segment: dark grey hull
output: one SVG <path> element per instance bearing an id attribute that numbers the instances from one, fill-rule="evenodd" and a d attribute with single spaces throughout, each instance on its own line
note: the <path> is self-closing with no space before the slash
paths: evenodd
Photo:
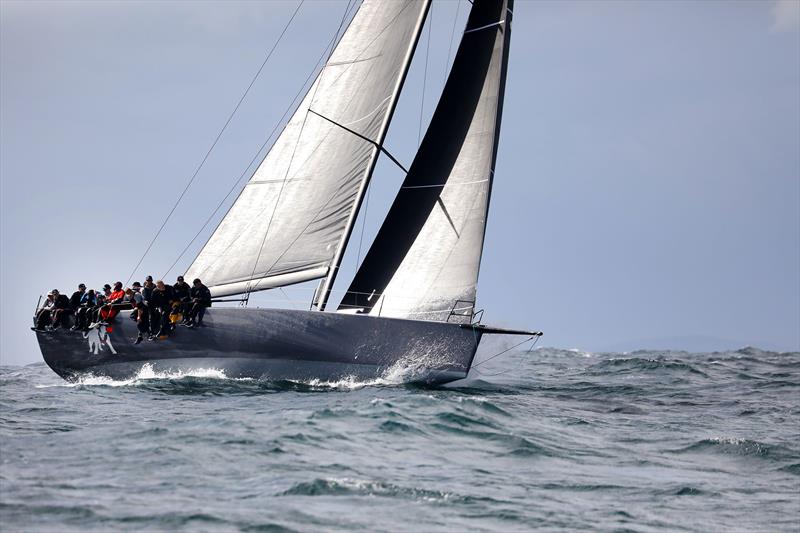
<path id="1" fill-rule="evenodd" d="M 61 377 L 70 380 L 89 373 L 116 379 L 129 379 L 138 375 L 147 364 L 156 372 L 184 372 L 202 369 L 222 370 L 229 378 L 252 378 L 274 380 L 309 380 L 336 381 L 353 377 L 360 380 L 378 379 L 389 374 L 407 381 L 440 384 L 466 377 L 481 337 L 481 331 L 456 324 L 295 310 L 219 308 L 208 310 L 204 320 L 206 327 L 191 329 L 180 327 L 168 339 L 134 344 L 137 336 L 136 325 L 128 316 L 129 311 L 122 311 L 111 325 L 106 341 L 93 330 L 87 335 L 65 330 L 36 333 L 45 362 Z"/>

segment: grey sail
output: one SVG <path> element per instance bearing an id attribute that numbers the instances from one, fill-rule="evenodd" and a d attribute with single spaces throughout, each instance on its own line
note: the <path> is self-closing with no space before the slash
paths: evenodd
<path id="1" fill-rule="evenodd" d="M 187 271 L 187 278 L 202 278 L 215 297 L 259 290 L 325 277 L 335 270 L 381 146 L 429 6 L 429 0 L 364 0 L 317 79 L 257 170 Z"/>
<path id="2" fill-rule="evenodd" d="M 381 316 L 430 320 L 469 321 L 472 316 L 497 149 L 509 48 L 513 0 L 475 0 L 448 79 L 423 141 L 397 196 L 385 220 L 340 305 L 340 311 L 355 310 Z"/>

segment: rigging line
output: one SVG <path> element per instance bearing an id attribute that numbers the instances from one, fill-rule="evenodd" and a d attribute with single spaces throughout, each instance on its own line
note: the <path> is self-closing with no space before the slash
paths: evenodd
<path id="1" fill-rule="evenodd" d="M 538 342 L 538 336 L 532 336 L 512 346 L 484 360 L 472 365 L 472 368 L 475 368 L 485 363 L 518 347 L 534 339 Z"/>
<path id="2" fill-rule="evenodd" d="M 324 49 L 317 62 L 295 95 L 293 99 L 264 142 L 260 147 L 242 173 L 225 196 L 216 207 L 200 229 L 194 236 L 161 278 L 166 278 L 167 274 L 173 269 L 208 225 L 234 191 L 253 165 L 286 118 L 292 111 L 297 101 L 304 92 L 305 88 L 309 81 L 314 75 L 322 62 L 329 48 L 335 41 L 335 36 Z M 257 167 L 251 175 L 255 174 Z"/>
<path id="3" fill-rule="evenodd" d="M 508 369 L 494 373 L 488 374 L 474 368 L 477 365 L 473 365 L 472 369 L 474 369 L 480 375 L 486 377 L 492 377 L 500 375 L 505 374 L 511 371 L 513 369 Z M 533 342 L 530 347 L 525 353 L 525 355 L 529 354 L 533 349 L 538 342 L 541 337 L 537 337 Z M 514 369 L 515 373 L 518 373 L 522 365 L 522 363 L 525 359 L 525 357 L 520 357 L 516 367 Z"/>
<path id="4" fill-rule="evenodd" d="M 247 95 L 280 42 L 303 4 L 305 0 L 300 0 L 289 20 L 286 24 L 246 89 L 232 111 L 199 165 L 196 169 L 153 238 L 126 281 L 125 285 L 126 287 L 151 249 L 153 245 L 175 211 L 188 190 L 194 181 L 236 113 Z"/>
<path id="5" fill-rule="evenodd" d="M 428 31 L 427 40 L 425 61 L 423 81 L 420 110 L 419 124 L 418 129 L 418 148 L 421 143 L 421 133 L 423 121 L 425 97 L 426 89 L 428 66 L 430 46 L 431 36 L 433 21 L 434 4 L 432 2 L 430 9 L 430 15 L 428 21 Z"/>
<path id="6" fill-rule="evenodd" d="M 294 305 L 295 301 L 291 300 L 284 290 L 283 287 L 279 287 L 280 291 L 282 294 L 286 299 L 290 303 Z"/>
<path id="7" fill-rule="evenodd" d="M 366 196 L 364 209 L 362 215 L 362 223 L 361 234 L 359 239 L 359 243 L 357 255 L 356 268 L 358 268 L 360 263 L 360 259 L 362 248 L 363 239 L 364 235 L 369 203 L 370 195 L 372 186 L 371 182 L 368 186 Z"/>
<path id="8" fill-rule="evenodd" d="M 306 112 L 294 147 L 284 177 L 284 179 L 278 192 L 273 209 L 256 258 L 253 267 L 250 277 L 252 281 L 265 245 L 280 199 L 286 184 L 296 152 L 306 124 L 308 116 L 308 112 Z M 346 19 L 351 6 L 351 0 L 349 0 L 342 18 L 335 34 L 337 39 Z M 309 102 L 312 105 L 320 84 L 318 82 L 314 87 L 314 91 Z M 248 300 L 253 288 L 248 285 L 245 296 Z M 326 65 L 337 47 L 333 46 L 326 60 Z M 319 79 L 323 75 L 325 66 L 318 76 Z"/>
<path id="9" fill-rule="evenodd" d="M 458 0 L 452 27 L 450 40 L 446 59 L 445 76 L 445 83 L 446 83 L 450 60 L 451 56 L 452 48 L 459 11 L 461 3 L 461 0 Z"/>
<path id="10" fill-rule="evenodd" d="M 307 111 L 343 129 L 348 132 L 373 145 L 386 155 L 400 168 L 407 174 L 408 170 L 383 146 L 363 135 L 317 112 L 310 108 Z"/>

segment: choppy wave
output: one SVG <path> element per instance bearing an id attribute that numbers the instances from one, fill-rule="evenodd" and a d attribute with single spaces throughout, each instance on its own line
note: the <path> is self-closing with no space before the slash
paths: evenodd
<path id="1" fill-rule="evenodd" d="M 714 437 L 700 440 L 686 447 L 676 450 L 677 453 L 708 453 L 739 456 L 747 456 L 783 460 L 787 458 L 792 458 L 800 460 L 800 452 L 793 452 L 790 448 L 774 444 L 769 444 L 755 440 L 737 437 Z"/>
<path id="2" fill-rule="evenodd" d="M 135 376 L 128 379 L 118 380 L 89 372 L 79 375 L 72 381 L 66 381 L 62 383 L 40 384 L 34 386 L 38 388 L 57 387 L 84 387 L 88 386 L 119 387 L 126 387 L 142 385 L 150 381 L 160 380 L 175 381 L 190 378 L 228 380 L 245 382 L 253 380 L 249 378 L 229 378 L 223 370 L 212 368 L 201 368 L 184 371 L 172 371 L 158 372 L 154 370 L 151 364 L 145 362 Z"/>
<path id="3" fill-rule="evenodd" d="M 458 494 L 452 492 L 411 487 L 405 487 L 389 483 L 366 480 L 343 478 L 331 478 L 329 479 L 318 479 L 308 482 L 303 482 L 296 484 L 290 488 L 277 494 L 277 496 L 336 496 L 353 495 L 394 499 L 399 498 L 424 502 L 441 503 L 457 503 L 494 502 L 492 498 L 471 496 Z"/>
<path id="4" fill-rule="evenodd" d="M 608 372 L 609 370 L 616 373 L 623 372 L 686 372 L 696 374 L 703 376 L 708 376 L 684 360 L 677 359 L 634 357 L 624 357 L 622 358 L 612 358 L 606 359 L 592 366 L 591 370 L 597 372 Z"/>
<path id="5" fill-rule="evenodd" d="M 700 531 L 711 529 L 790 531 L 797 525 L 790 519 L 800 503 L 800 354 L 771 352 L 748 347 L 736 351 L 701 354 L 663 351 L 597 353 L 546 348 L 513 352 L 480 366 L 487 371 L 446 387 L 413 385 L 424 367 L 436 364 L 436 351 L 422 349 L 375 379 L 283 381 L 233 379 L 214 367 L 187 372 L 156 372 L 146 365 L 134 378 L 120 381 L 87 374 L 73 383 L 63 382 L 42 364 L 23 367 L 0 367 L 0 521 L 9 531 L 105 531 L 119 529 L 168 531 L 391 530 L 601 530 Z"/>

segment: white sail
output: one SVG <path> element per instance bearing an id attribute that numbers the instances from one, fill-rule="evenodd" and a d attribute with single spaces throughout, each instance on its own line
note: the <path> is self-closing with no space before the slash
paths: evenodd
<path id="1" fill-rule="evenodd" d="M 243 293 L 324 277 L 329 273 L 346 242 L 359 201 L 371 174 L 429 6 L 429 0 L 364 0 L 327 63 L 272 148 L 186 273 L 187 278 L 201 278 L 215 296 Z"/>
<path id="2" fill-rule="evenodd" d="M 399 193 L 340 306 L 341 310 L 358 310 L 375 315 L 438 321 L 468 321 L 472 318 L 499 133 L 511 27 L 511 0 L 475 0 L 449 77 L 426 134 Z"/>

